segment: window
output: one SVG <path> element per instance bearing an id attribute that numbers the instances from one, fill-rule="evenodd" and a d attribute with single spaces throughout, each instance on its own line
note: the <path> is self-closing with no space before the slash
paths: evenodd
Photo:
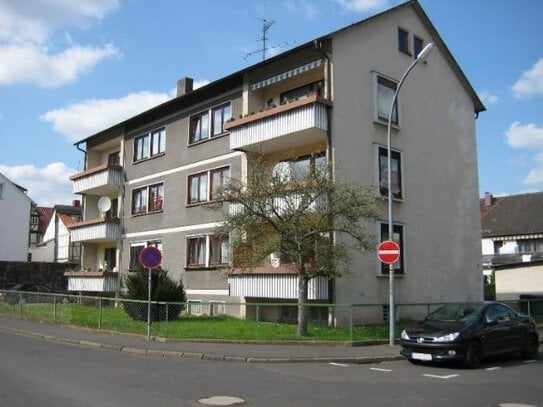
<path id="1" fill-rule="evenodd" d="M 280 98 L 280 103 L 283 104 L 292 102 L 292 101 L 304 99 L 311 95 L 320 95 L 323 86 L 322 81 L 309 84 L 281 93 Z"/>
<path id="2" fill-rule="evenodd" d="M 189 176 L 188 179 L 188 204 L 193 204 L 205 202 L 213 200 L 215 195 L 224 184 L 224 182 L 230 177 L 230 171 L 229 167 L 223 167 L 212 170 Z"/>
<path id="3" fill-rule="evenodd" d="M 162 252 L 162 242 L 159 240 L 153 240 L 155 241 L 139 242 L 130 244 L 130 252 L 129 269 L 134 270 L 138 268 L 141 264 L 139 258 L 142 250 L 147 247 L 155 247 Z"/>
<path id="4" fill-rule="evenodd" d="M 108 156 L 108 164 L 113 165 L 120 165 L 120 153 L 118 150 L 117 152 L 111 153 Z"/>
<path id="5" fill-rule="evenodd" d="M 5 185 L 4 183 L 0 183 L 0 199 L 4 199 L 4 185 Z"/>
<path id="6" fill-rule="evenodd" d="M 405 29 L 398 28 L 398 47 L 400 51 L 410 55 L 409 48 L 408 33 Z"/>
<path id="7" fill-rule="evenodd" d="M 396 151 L 391 151 L 391 180 L 392 194 L 395 199 L 403 199 L 402 187 L 401 164 L 401 154 Z M 388 174 L 387 149 L 383 147 L 379 147 L 378 152 L 379 180 L 378 179 L 379 189 L 379 194 L 382 196 L 388 196 Z"/>
<path id="8" fill-rule="evenodd" d="M 135 189 L 132 192 L 132 215 L 154 212 L 162 210 L 164 198 L 164 183 L 156 184 Z"/>
<path id="9" fill-rule="evenodd" d="M 413 41 L 414 46 L 413 47 L 414 53 L 414 57 L 417 58 L 417 57 L 422 50 L 424 45 L 424 43 L 422 39 L 418 37 L 414 36 Z"/>
<path id="10" fill-rule="evenodd" d="M 381 242 L 387 240 L 392 240 L 399 244 L 400 250 L 400 256 L 399 261 L 393 264 L 395 274 L 405 274 L 404 265 L 404 254 L 403 231 L 403 225 L 393 225 L 393 235 L 392 239 L 389 239 L 388 227 L 388 223 L 381 223 L 380 229 Z M 385 275 L 389 275 L 389 265 L 381 263 L 381 274 Z"/>
<path id="11" fill-rule="evenodd" d="M 166 142 L 166 132 L 165 127 L 139 136 L 134 139 L 134 162 L 140 161 L 146 159 L 160 155 L 165 152 Z"/>
<path id="12" fill-rule="evenodd" d="M 519 253 L 538 253 L 543 252 L 543 239 L 524 239 L 518 241 L 518 249 Z"/>
<path id="13" fill-rule="evenodd" d="M 376 119 L 384 122 L 388 122 L 388 119 L 391 105 L 396 89 L 397 84 L 394 82 L 381 76 L 376 76 L 376 100 L 375 104 L 376 108 Z M 392 117 L 392 123 L 398 125 L 398 103 L 396 99 Z"/>
<path id="14" fill-rule="evenodd" d="M 205 268 L 219 265 L 228 264 L 229 252 L 229 236 L 220 234 L 222 235 L 209 235 L 190 237 L 187 240 L 187 267 L 200 268 Z"/>
<path id="15" fill-rule="evenodd" d="M 275 165 L 272 171 L 273 176 L 280 176 L 284 181 L 302 179 L 308 176 L 317 170 L 322 171 L 326 168 L 326 157 L 324 152 L 320 152 L 314 154 L 295 158 L 281 161 Z"/>
<path id="16" fill-rule="evenodd" d="M 213 123 L 211 136 L 213 137 L 226 133 L 223 127 L 226 122 L 231 118 L 231 107 L 229 103 L 213 109 L 212 112 Z"/>
<path id="17" fill-rule="evenodd" d="M 224 125 L 231 117 L 231 103 L 227 103 L 211 109 L 194 115 L 190 118 L 189 133 L 189 144 L 193 144 L 227 133 L 224 129 Z"/>

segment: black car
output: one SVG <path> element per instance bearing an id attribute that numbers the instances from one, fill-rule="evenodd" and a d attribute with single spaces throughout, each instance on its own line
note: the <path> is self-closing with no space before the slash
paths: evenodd
<path id="1" fill-rule="evenodd" d="M 56 289 L 44 284 L 35 283 L 33 284 L 17 284 L 10 288 L 10 290 L 4 293 L 4 299 L 10 304 L 16 304 L 20 302 L 29 303 L 67 303 L 72 301 L 67 291 Z"/>
<path id="2" fill-rule="evenodd" d="M 516 312 L 505 304 L 494 302 L 482 302 L 478 303 L 450 304 L 441 306 L 431 313 L 422 321 L 411 327 L 404 330 L 401 335 L 401 354 L 407 357 L 412 363 L 442 361 L 463 361 L 467 368 L 477 368 L 481 363 L 482 359 L 488 356 L 506 353 L 521 353 L 524 358 L 531 359 L 537 358 L 539 343 L 538 333 L 534 320 L 527 316 Z"/>

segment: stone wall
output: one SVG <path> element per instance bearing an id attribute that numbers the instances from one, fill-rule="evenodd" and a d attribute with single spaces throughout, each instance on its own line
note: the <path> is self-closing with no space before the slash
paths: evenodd
<path id="1" fill-rule="evenodd" d="M 0 261 L 0 289 L 4 287 L 4 284 L 23 283 L 42 283 L 56 289 L 67 289 L 67 279 L 64 275 L 65 270 L 71 270 L 78 269 L 78 264 L 68 263 L 29 262 L 18 262 Z"/>

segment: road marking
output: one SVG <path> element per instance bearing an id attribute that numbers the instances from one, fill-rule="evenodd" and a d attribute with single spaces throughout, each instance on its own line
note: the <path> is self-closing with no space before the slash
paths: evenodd
<path id="1" fill-rule="evenodd" d="M 350 366 L 348 364 L 344 364 L 340 363 L 330 362 L 329 364 L 335 366 L 346 367 Z"/>
<path id="2" fill-rule="evenodd" d="M 538 361 L 534 359 L 535 360 L 529 360 L 523 361 L 524 364 L 528 364 L 535 363 Z"/>
<path id="3" fill-rule="evenodd" d="M 423 376 L 429 377 L 431 378 L 448 379 L 459 376 L 458 374 L 454 374 L 443 376 L 438 375 L 424 374 Z"/>
<path id="4" fill-rule="evenodd" d="M 487 371 L 492 371 L 501 369 L 501 367 L 495 366 L 497 367 L 492 367 L 484 369 Z"/>
<path id="5" fill-rule="evenodd" d="M 394 371 L 392 369 L 388 369 L 378 368 L 373 367 L 371 368 L 370 369 L 370 370 L 384 372 L 390 372 Z"/>

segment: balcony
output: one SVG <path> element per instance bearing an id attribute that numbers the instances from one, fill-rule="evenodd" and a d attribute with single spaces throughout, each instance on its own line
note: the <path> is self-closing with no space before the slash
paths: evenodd
<path id="1" fill-rule="evenodd" d="M 105 196 L 108 195 L 115 194 L 122 185 L 124 181 L 123 176 L 123 167 L 118 165 L 104 164 L 74 175 L 69 178 L 73 181 L 74 193 L 80 193 Z"/>
<path id="2" fill-rule="evenodd" d="M 306 98 L 282 105 L 229 122 L 224 125 L 225 129 L 230 131 L 230 149 L 235 150 L 262 152 L 266 153 L 290 149 L 300 146 L 314 143 L 327 141 L 328 121 L 327 109 L 332 105 L 330 101 L 323 99 L 316 95 L 312 95 Z"/>
<path id="3" fill-rule="evenodd" d="M 227 278 L 230 289 L 230 296 L 291 300 L 298 298 L 298 277 L 293 265 L 283 265 L 277 268 L 271 267 L 254 267 L 251 272 L 239 273 L 235 272 Z M 328 279 L 324 276 L 317 276 L 309 281 L 308 286 L 308 300 L 328 300 Z"/>
<path id="4" fill-rule="evenodd" d="M 63 274 L 68 278 L 68 291 L 85 292 L 93 292 L 108 293 L 117 292 L 119 285 L 119 274 L 114 272 L 100 271 L 68 271 Z"/>
<path id="5" fill-rule="evenodd" d="M 121 235 L 121 230 L 119 218 L 99 218 L 76 223 L 70 226 L 70 229 L 72 242 L 108 242 L 117 241 Z"/>

